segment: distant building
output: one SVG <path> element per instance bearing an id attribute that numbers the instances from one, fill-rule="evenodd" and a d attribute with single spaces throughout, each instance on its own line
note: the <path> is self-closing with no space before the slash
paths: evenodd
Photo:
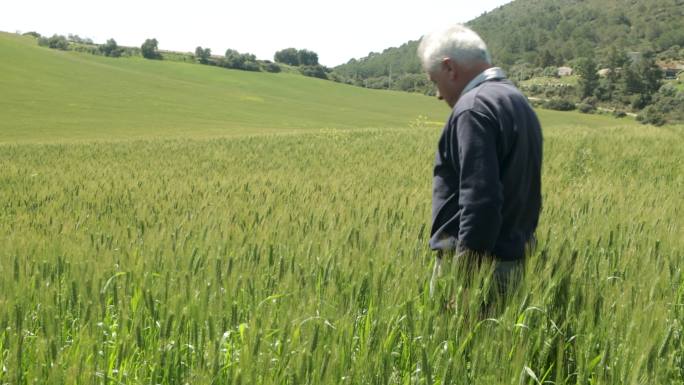
<path id="1" fill-rule="evenodd" d="M 664 77 L 665 79 L 672 80 L 677 79 L 677 77 L 679 70 L 675 68 L 665 68 L 663 69 Z"/>
<path id="2" fill-rule="evenodd" d="M 573 69 L 569 67 L 559 67 L 557 73 L 559 77 L 567 76 L 571 76 L 573 73 Z"/>
<path id="3" fill-rule="evenodd" d="M 680 72 L 684 69 L 684 65 L 680 63 L 674 62 L 662 62 L 658 64 L 658 65 L 661 70 L 663 74 L 664 79 L 671 80 L 677 79 Z"/>
<path id="4" fill-rule="evenodd" d="M 597 71 L 598 75 L 602 77 L 606 77 L 612 72 L 610 68 L 603 68 Z"/>

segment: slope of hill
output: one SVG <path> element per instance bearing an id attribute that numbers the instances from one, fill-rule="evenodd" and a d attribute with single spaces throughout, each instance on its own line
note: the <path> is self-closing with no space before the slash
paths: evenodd
<path id="1" fill-rule="evenodd" d="M 429 121 L 441 121 L 448 112 L 443 104 L 425 96 L 363 89 L 293 74 L 252 73 L 184 63 L 147 60 L 139 58 L 111 58 L 53 50 L 37 46 L 33 38 L 0 32 L 0 112 L 0 142 L 44 141 L 137 138 L 168 136 L 213 136 L 306 129 L 374 127 L 405 127 L 420 115 L 425 115 Z"/>
<path id="2" fill-rule="evenodd" d="M 684 46 L 684 0 L 571 0 L 567 1 L 549 0 L 517 0 L 468 22 L 470 26 L 481 34 L 487 42 L 499 64 L 511 65 L 520 60 L 541 65 L 559 65 L 578 57 L 607 52 L 612 47 L 629 51 L 650 51 L 660 52 L 673 48 L 677 50 Z"/>
<path id="3" fill-rule="evenodd" d="M 406 74 L 420 74 L 422 79 L 416 79 L 419 81 L 423 80 L 421 65 L 416 53 L 418 41 L 410 41 L 398 47 L 393 47 L 385 49 L 382 53 L 371 53 L 366 57 L 359 59 L 352 59 L 347 63 L 334 68 L 334 74 L 339 75 L 342 79 L 352 84 L 364 86 L 370 86 L 363 81 L 369 78 L 387 77 L 383 80 L 388 84 L 378 84 L 384 86 L 376 88 L 386 88 L 391 87 L 390 75 L 395 75 L 395 81 L 401 81 Z"/>
<path id="4" fill-rule="evenodd" d="M 483 36 L 491 51 L 495 64 L 507 67 L 521 61 L 542 67 L 563 64 L 578 57 L 604 54 L 612 47 L 627 51 L 654 51 L 658 53 L 668 52 L 669 56 L 684 59 L 684 0 L 571 0 L 567 1 L 551 0 L 516 0 L 466 23 Z M 390 48 L 380 53 L 353 60 L 335 68 L 336 72 L 347 78 L 363 80 L 388 76 L 391 63 L 396 82 L 403 73 L 419 73 L 420 69 L 416 55 L 417 41 L 411 41 L 398 48 Z"/>

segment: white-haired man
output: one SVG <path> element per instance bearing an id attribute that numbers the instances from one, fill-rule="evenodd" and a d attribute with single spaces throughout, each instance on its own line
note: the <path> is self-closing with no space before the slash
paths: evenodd
<path id="1" fill-rule="evenodd" d="M 541 207 L 542 134 L 539 120 L 523 94 L 507 79 L 500 68 L 492 66 L 490 55 L 483 40 L 473 31 L 460 24 L 423 37 L 417 50 L 424 69 L 436 86 L 438 99 L 445 101 L 452 110 L 438 143 L 434 167 L 431 238 L 429 247 L 438 251 L 430 287 L 432 295 L 446 255 L 469 268 L 477 267 L 484 258 L 490 258 L 494 265 L 495 282 L 502 288 L 508 284 L 514 272 L 521 271 L 526 252 L 533 242 Z"/>

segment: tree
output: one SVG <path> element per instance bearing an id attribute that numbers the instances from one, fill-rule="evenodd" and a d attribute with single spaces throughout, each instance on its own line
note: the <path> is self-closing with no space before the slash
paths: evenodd
<path id="1" fill-rule="evenodd" d="M 276 52 L 274 56 L 274 60 L 279 63 L 287 64 L 293 66 L 318 66 L 318 55 L 314 52 L 306 49 L 298 50 L 294 48 L 288 48 Z M 311 69 L 306 70 L 310 71 Z"/>
<path id="2" fill-rule="evenodd" d="M 274 56 L 274 61 L 278 63 L 282 63 L 294 66 L 298 66 L 300 64 L 299 57 L 297 49 L 293 48 L 287 48 L 276 52 Z"/>
<path id="3" fill-rule="evenodd" d="M 162 59 L 161 55 L 158 51 L 158 42 L 155 37 L 154 39 L 146 39 L 144 43 L 142 44 L 141 49 L 141 53 L 144 58 L 151 59 Z"/>
<path id="4" fill-rule="evenodd" d="M 537 67 L 541 67 L 544 68 L 548 67 L 553 66 L 556 64 L 556 60 L 552 53 L 548 49 L 544 49 L 541 53 L 541 54 L 537 56 Z"/>
<path id="5" fill-rule="evenodd" d="M 71 34 L 70 33 L 67 37 L 69 41 L 80 44 L 85 44 L 85 39 L 82 38 L 77 35 Z"/>
<path id="6" fill-rule="evenodd" d="M 599 77 L 597 71 L 597 65 L 592 57 L 586 57 L 578 59 L 576 67 L 577 67 L 577 72 L 580 78 L 578 84 L 580 94 L 580 98 L 584 99 L 585 98 L 593 95 L 594 91 L 598 85 Z"/>
<path id="7" fill-rule="evenodd" d="M 235 50 L 231 49 L 227 49 L 224 56 L 223 65 L 224 67 L 236 69 L 241 69 L 243 66 L 245 61 L 245 57 Z"/>
<path id="8" fill-rule="evenodd" d="M 35 38 L 41 38 L 41 35 L 38 33 L 34 31 L 30 31 L 22 34 L 24 36 L 33 36 Z"/>
<path id="9" fill-rule="evenodd" d="M 663 73 L 655 62 L 655 56 L 649 52 L 644 54 L 642 60 L 637 65 L 637 71 L 641 79 L 643 92 L 650 97 L 660 89 L 662 82 Z"/>
<path id="10" fill-rule="evenodd" d="M 44 37 L 38 38 L 38 44 L 42 46 L 46 46 L 53 49 L 68 50 L 69 44 L 65 36 L 56 34 L 49 38 Z"/>
<path id="11" fill-rule="evenodd" d="M 623 77 L 622 75 L 624 85 L 625 93 L 628 94 L 637 94 L 642 92 L 642 84 L 638 74 L 634 67 L 635 66 L 627 66 L 623 71 Z"/>
<path id="12" fill-rule="evenodd" d="M 204 48 L 204 49 L 200 46 L 198 46 L 195 51 L 195 55 L 200 64 L 208 64 L 209 60 L 211 56 L 211 52 L 210 48 Z"/>
<path id="13" fill-rule="evenodd" d="M 626 68 L 623 72 L 623 78 L 625 93 L 635 95 L 632 99 L 632 107 L 635 109 L 642 109 L 651 102 L 652 97 L 660 88 L 662 84 L 662 72 L 656 63 L 654 55 L 650 53 L 644 53 L 639 61 Z"/>
<path id="14" fill-rule="evenodd" d="M 250 71 L 260 71 L 261 67 L 257 63 L 255 55 L 247 53 L 242 54 L 237 51 L 232 49 L 227 49 L 225 55 L 225 57 L 221 60 L 220 65 L 227 68 L 238 69 Z"/>
<path id="15" fill-rule="evenodd" d="M 113 38 L 108 40 L 105 44 L 99 46 L 99 51 L 104 55 L 110 57 L 118 57 L 122 55 L 123 49 L 119 48 L 115 40 Z"/>
<path id="16" fill-rule="evenodd" d="M 319 64 L 318 61 L 318 56 L 315 52 L 304 49 L 297 51 L 297 56 L 299 64 L 299 65 L 306 66 L 314 66 Z"/>
<path id="17" fill-rule="evenodd" d="M 596 95 L 602 100 L 609 100 L 614 98 L 614 96 L 619 97 L 620 91 L 618 87 L 620 80 L 624 75 L 625 68 L 629 62 L 629 59 L 625 52 L 613 46 L 610 50 L 608 55 L 606 64 L 608 69 L 605 80 L 601 82 L 600 92 Z"/>
<path id="18" fill-rule="evenodd" d="M 619 71 L 625 66 L 629 63 L 629 59 L 625 52 L 613 46 L 610 50 L 607 64 L 610 71 L 607 76 L 612 82 L 616 82 L 618 77 Z"/>

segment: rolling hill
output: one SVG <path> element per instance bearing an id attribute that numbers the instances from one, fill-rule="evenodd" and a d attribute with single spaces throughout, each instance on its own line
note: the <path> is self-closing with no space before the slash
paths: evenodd
<path id="1" fill-rule="evenodd" d="M 328 128 L 405 127 L 420 115 L 426 116 L 429 121 L 441 122 L 448 112 L 447 107 L 433 98 L 405 93 L 370 90 L 292 74 L 256 73 L 183 63 L 148 60 L 140 58 L 110 58 L 79 53 L 53 50 L 37 46 L 33 38 L 0 32 L 0 112 L 0 142 L 60 141 L 162 137 L 210 137 L 250 133 L 279 132 Z"/>

